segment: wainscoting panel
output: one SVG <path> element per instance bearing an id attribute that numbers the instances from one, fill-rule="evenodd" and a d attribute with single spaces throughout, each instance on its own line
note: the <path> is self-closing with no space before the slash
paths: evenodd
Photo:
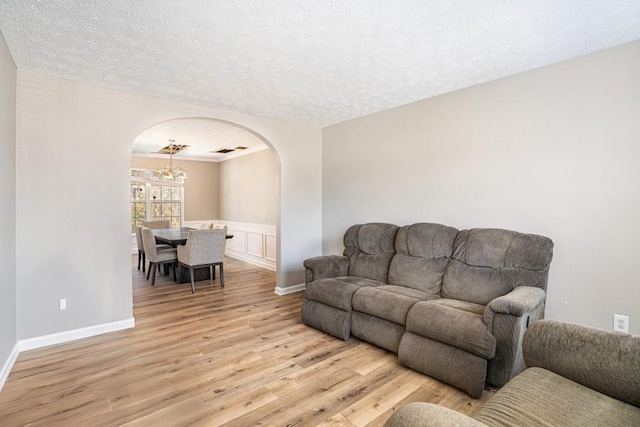
<path id="1" fill-rule="evenodd" d="M 258 224 L 213 220 L 203 220 L 199 221 L 185 221 L 184 226 L 198 229 L 203 222 L 227 225 L 228 234 L 234 235 L 233 238 L 227 241 L 225 255 L 231 257 L 274 271 L 276 271 L 277 254 L 277 231 L 275 226 Z"/>
<path id="2" fill-rule="evenodd" d="M 264 248 L 265 244 L 264 241 L 264 233 L 248 232 L 246 237 L 247 243 L 247 254 L 261 258 L 265 258 L 264 253 Z"/>
<path id="3" fill-rule="evenodd" d="M 265 234 L 265 259 L 275 262 L 277 254 L 277 240 L 276 235 Z"/>
<path id="4" fill-rule="evenodd" d="M 228 234 L 235 235 L 232 239 L 227 241 L 227 250 L 243 253 L 247 253 L 247 232 L 242 230 L 237 229 L 232 229 L 228 226 Z"/>

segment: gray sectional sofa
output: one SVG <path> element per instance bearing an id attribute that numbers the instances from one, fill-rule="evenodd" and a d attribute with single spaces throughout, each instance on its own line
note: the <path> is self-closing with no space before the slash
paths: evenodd
<path id="1" fill-rule="evenodd" d="M 500 426 L 504 427 L 547 426 L 579 427 L 590 426 L 623 427 L 640 426 L 640 336 L 599 330 L 584 326 L 549 320 L 536 321 L 526 332 L 523 341 L 523 353 L 527 369 L 513 379 L 493 396 L 473 416 L 467 416 L 447 408 L 429 403 L 410 403 L 397 411 L 385 422 L 385 427 L 442 426 L 475 427 Z"/>
<path id="2" fill-rule="evenodd" d="M 399 361 L 404 365 L 460 388 L 473 397 L 481 397 L 486 382 L 501 387 L 524 368 L 521 349 L 522 335 L 531 322 L 543 318 L 549 265 L 552 257 L 553 243 L 547 237 L 497 229 L 482 229 L 460 230 L 440 224 L 421 223 L 403 226 L 379 223 L 350 226 L 344 237 L 344 256 L 325 256 L 308 259 L 304 263 L 306 275 L 305 299 L 302 309 L 302 319 L 305 324 L 346 340 L 352 335 L 398 354 Z"/>

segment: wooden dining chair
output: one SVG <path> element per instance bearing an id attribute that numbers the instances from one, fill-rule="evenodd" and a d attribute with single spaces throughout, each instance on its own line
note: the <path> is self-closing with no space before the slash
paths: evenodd
<path id="1" fill-rule="evenodd" d="M 214 229 L 212 230 L 191 230 L 188 235 L 186 245 L 177 247 L 177 254 L 179 266 L 183 266 L 189 269 L 191 282 L 192 293 L 195 293 L 194 274 L 194 268 L 208 267 L 212 267 L 212 280 L 215 280 L 215 267 L 219 265 L 221 287 L 225 287 L 224 280 L 224 271 L 223 267 L 225 246 L 226 242 L 226 230 L 222 229 Z"/>
<path id="2" fill-rule="evenodd" d="M 151 273 L 151 285 L 153 286 L 155 282 L 155 274 L 158 267 L 167 264 L 172 264 L 173 270 L 173 277 L 176 278 L 176 272 L 177 252 L 175 248 L 158 250 L 153 232 L 150 228 L 145 227 L 141 229 L 145 256 L 149 261 L 149 269 L 147 273 L 147 281 L 149 277 Z"/>
<path id="3" fill-rule="evenodd" d="M 168 228 L 170 228 L 170 221 L 168 220 L 154 220 L 152 221 L 146 221 L 144 222 L 144 226 L 151 229 Z"/>

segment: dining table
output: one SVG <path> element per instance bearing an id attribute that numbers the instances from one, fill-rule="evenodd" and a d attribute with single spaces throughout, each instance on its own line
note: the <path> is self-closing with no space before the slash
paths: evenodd
<path id="1" fill-rule="evenodd" d="M 186 244 L 189 232 L 196 229 L 188 227 L 180 227 L 178 228 L 164 228 L 152 229 L 155 239 L 157 243 L 165 243 L 175 247 Z M 208 280 L 211 278 L 210 267 L 194 268 L 194 275 L 195 281 Z M 187 268 L 182 268 L 179 264 L 178 269 L 178 277 L 174 278 L 178 283 L 183 283 L 190 282 L 190 276 Z M 225 239 L 230 239 L 234 237 L 232 234 L 227 234 Z M 169 272 L 166 270 L 165 274 Z"/>
<path id="2" fill-rule="evenodd" d="M 175 247 L 186 244 L 187 239 L 189 231 L 198 230 L 193 228 L 186 227 L 174 228 L 164 228 L 152 229 L 157 243 L 165 243 Z M 230 239 L 234 237 L 233 235 L 227 233 L 226 239 Z"/>

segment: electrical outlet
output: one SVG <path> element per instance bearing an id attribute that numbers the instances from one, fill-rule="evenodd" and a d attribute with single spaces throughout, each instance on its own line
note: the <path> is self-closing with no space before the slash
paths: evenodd
<path id="1" fill-rule="evenodd" d="M 59 304 L 59 309 L 62 310 L 66 310 L 66 299 L 60 299 Z"/>
<path id="2" fill-rule="evenodd" d="M 613 329 L 615 332 L 628 333 L 629 331 L 629 317 L 624 315 L 614 314 L 614 320 Z"/>

